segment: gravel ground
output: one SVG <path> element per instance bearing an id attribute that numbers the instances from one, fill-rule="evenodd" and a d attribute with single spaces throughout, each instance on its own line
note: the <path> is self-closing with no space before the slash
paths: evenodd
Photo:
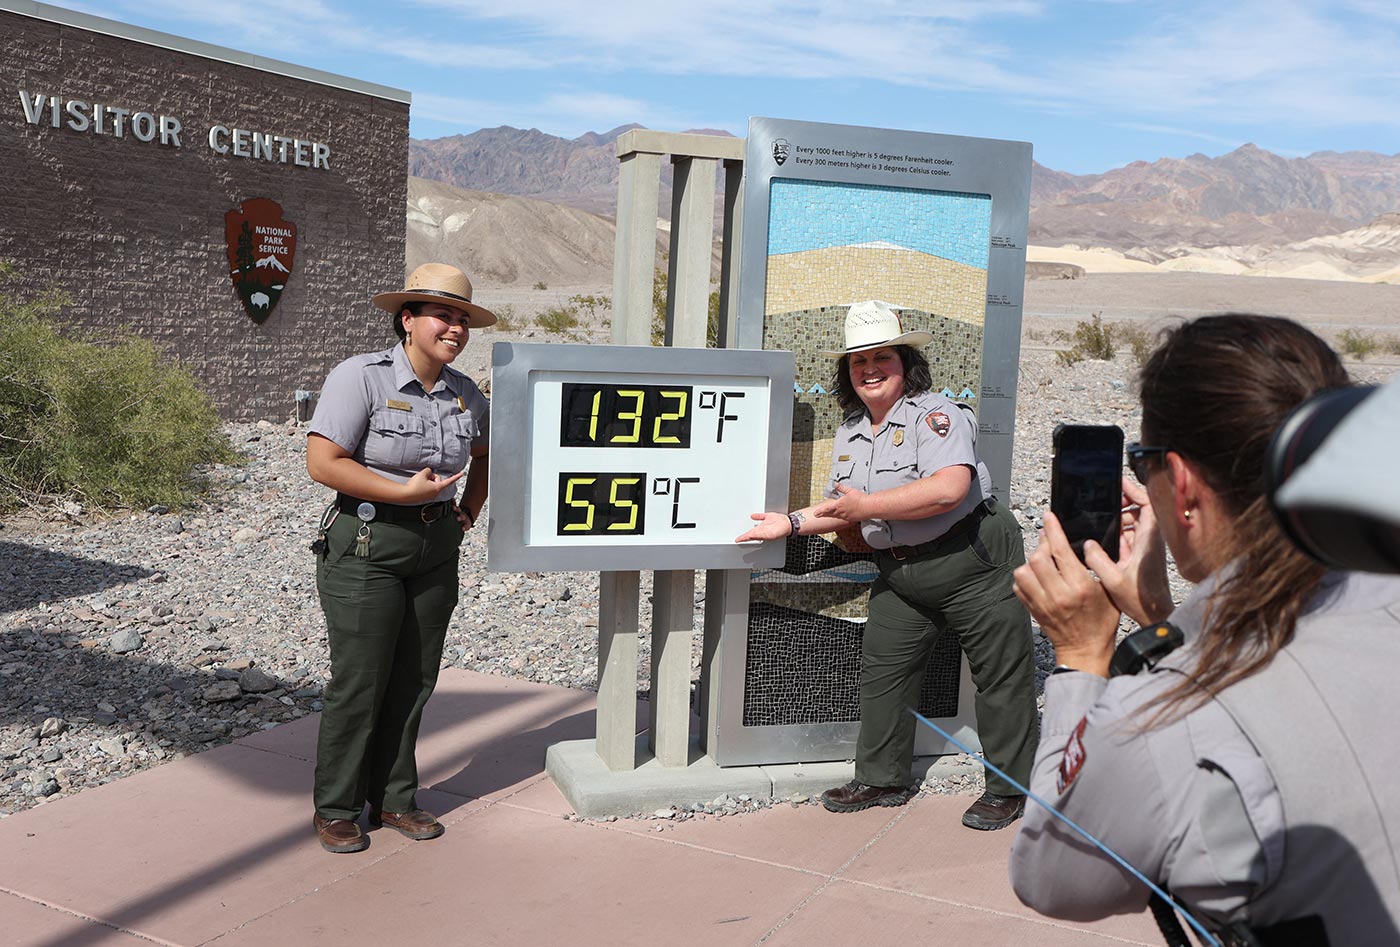
<path id="1" fill-rule="evenodd" d="M 309 481 L 304 472 L 304 426 L 264 422 L 228 426 L 228 433 L 246 463 L 211 472 L 215 488 L 206 502 L 183 512 L 155 510 L 104 517 L 77 508 L 11 517 L 0 523 L 0 818 L 320 710 L 328 663 L 324 623 L 315 599 L 313 556 L 306 550 L 327 491 Z M 443 665 L 590 690 L 596 683 L 598 589 L 596 573 L 490 574 L 485 571 L 485 531 L 472 530 L 462 556 L 462 599 L 448 634 Z M 1049 499 L 1050 432 L 1057 422 L 1120 423 L 1132 440 L 1138 427 L 1130 356 L 1066 367 L 1030 336 L 1022 363 L 1011 505 L 1026 528 L 1028 552 Z M 760 801 L 728 797 L 650 817 L 683 819 L 702 813 L 735 813 L 763 806 Z M 930 781 L 926 792 L 978 792 L 980 778 L 960 776 Z M 1383 380 L 1396 366 L 1366 363 L 1352 366 L 1363 380 Z M 1037 638 L 1041 676 L 1054 662 L 1049 644 Z M 642 628 L 650 627 L 644 586 Z M 648 667 L 643 633 L 641 669 Z"/>

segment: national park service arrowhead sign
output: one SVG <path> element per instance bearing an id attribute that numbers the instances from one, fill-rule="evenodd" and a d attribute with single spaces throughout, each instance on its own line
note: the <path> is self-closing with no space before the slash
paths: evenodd
<path id="1" fill-rule="evenodd" d="M 291 276 L 296 246 L 296 225 L 284 219 L 282 209 L 277 202 L 264 198 L 253 198 L 242 202 L 240 209 L 228 211 L 225 216 L 227 248 L 231 278 L 236 292 L 249 316 L 259 325 L 267 319 Z"/>

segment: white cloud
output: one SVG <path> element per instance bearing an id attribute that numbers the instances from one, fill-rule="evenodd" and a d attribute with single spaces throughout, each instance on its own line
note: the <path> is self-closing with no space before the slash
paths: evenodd
<path id="1" fill-rule="evenodd" d="M 677 75 L 756 76 L 791 79 L 875 79 L 906 85 L 934 85 L 970 89 L 1022 89 L 1029 83 L 1001 66 L 1004 50 L 971 27 L 990 18 L 1038 16 L 1042 4 L 1027 1 L 927 3 L 915 9 L 906 3 L 882 0 L 860 5 L 819 0 L 714 0 L 708 3 L 658 3 L 653 0 L 622 0 L 598 4 L 580 4 L 571 0 L 523 0 L 507 5 L 481 0 L 418 0 L 421 6 L 440 10 L 506 35 L 560 64 L 592 72 L 632 70 Z"/>
<path id="2" fill-rule="evenodd" d="M 1245 142 L 1236 137 L 1224 136 L 1187 128 L 1134 122 L 1118 122 L 1117 126 L 1125 129 L 1160 134 L 1175 137 L 1194 138 L 1222 145 L 1232 149 L 1241 146 Z"/>
<path id="3" fill-rule="evenodd" d="M 1336 8 L 1316 4 L 1254 1 L 1240 4 L 1179 6 L 1112 44 L 1096 57 L 1062 57 L 1045 71 L 1048 82 L 1067 101 L 1124 115 L 1170 116 L 1218 127 L 1242 123 L 1329 126 L 1396 122 L 1393 100 L 1400 89 L 1395 70 L 1395 50 L 1400 47 L 1400 22 L 1336 15 Z"/>
<path id="4" fill-rule="evenodd" d="M 1224 144 L 1278 130 L 1278 139 L 1321 128 L 1400 126 L 1399 7 L 1391 0 L 1245 0 L 1234 4 L 1189 0 L 1166 5 L 1100 0 L 1052 3 L 1035 0 L 932 0 L 916 5 L 904 0 L 659 0 L 513 0 L 404 0 L 390 7 L 371 0 L 290 0 L 268 17 L 266 3 L 241 0 L 82 0 L 102 16 L 111 8 L 174 32 L 195 23 L 215 42 L 357 75 L 357 64 L 373 58 L 379 80 L 414 91 L 415 114 L 467 124 L 536 124 L 549 130 L 603 128 L 634 120 L 657 128 L 732 124 L 746 103 L 720 102 L 715 86 L 732 94 L 737 80 L 767 81 L 786 96 L 807 94 L 814 109 L 846 81 L 876 90 L 883 115 L 905 112 L 916 126 L 947 105 L 1091 123 L 1097 127 L 1146 128 Z M 467 118 L 481 110 L 492 119 Z"/>
<path id="5" fill-rule="evenodd" d="M 515 127 L 537 127 L 565 137 L 576 137 L 589 131 L 603 131 L 634 122 L 657 128 L 687 128 L 700 127 L 682 114 L 658 110 L 642 100 L 602 93 L 582 92 L 560 92 L 535 100 L 505 101 L 441 95 L 429 93 L 415 94 L 412 107 L 414 119 L 445 123 L 469 129 L 507 125 Z"/>

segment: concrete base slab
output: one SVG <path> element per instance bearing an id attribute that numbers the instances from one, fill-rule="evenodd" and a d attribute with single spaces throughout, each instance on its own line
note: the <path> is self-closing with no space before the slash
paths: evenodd
<path id="1" fill-rule="evenodd" d="M 760 767 L 721 768 L 698 748 L 698 743 L 692 738 L 688 765 L 684 767 L 662 767 L 648 748 L 646 733 L 637 738 L 637 768 L 629 771 L 612 771 L 599 759 L 594 740 L 568 741 L 551 745 L 546 752 L 545 770 L 576 813 L 588 818 L 651 812 L 667 806 L 706 803 L 722 794 L 736 795 L 747 794 L 754 798 L 765 799 L 771 796 L 771 782 Z"/>
<path id="2" fill-rule="evenodd" d="M 642 763 L 631 771 L 611 771 L 599 757 L 593 740 L 568 741 L 551 745 L 546 752 L 545 770 L 576 814 L 588 818 L 650 813 L 662 808 L 706 803 L 723 794 L 781 801 L 800 796 L 811 797 L 853 779 L 854 763 L 850 761 L 720 767 L 692 739 L 687 767 L 662 767 L 648 749 L 645 732 L 637 737 L 637 757 Z M 957 756 L 915 758 L 913 770 L 916 779 L 976 774 L 982 767 Z"/>
<path id="3" fill-rule="evenodd" d="M 772 785 L 771 796 L 779 801 L 802 795 L 813 797 L 828 789 L 847 783 L 854 778 L 854 761 L 790 764 L 770 764 L 759 767 L 739 767 L 761 769 L 768 777 Z M 943 756 L 915 757 L 912 767 L 914 778 L 919 781 L 932 777 L 945 778 L 956 775 L 973 777 L 983 769 L 980 765 L 955 755 Z"/>

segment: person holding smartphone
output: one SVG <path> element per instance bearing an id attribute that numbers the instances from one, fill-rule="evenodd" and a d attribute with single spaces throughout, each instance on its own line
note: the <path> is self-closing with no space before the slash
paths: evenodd
<path id="1" fill-rule="evenodd" d="M 757 525 L 738 537 L 739 542 L 824 533 L 856 526 L 872 549 L 879 574 L 873 585 L 863 636 L 860 693 L 861 721 L 853 781 L 822 793 L 823 806 L 837 813 L 904 804 L 916 790 L 911 771 L 916 722 L 913 716 L 928 659 L 940 634 L 956 634 L 977 687 L 975 702 L 978 731 L 987 758 L 1017 779 L 1028 778 L 1037 732 L 1032 639 L 1028 615 L 1012 593 L 1012 571 L 1025 560 L 1021 531 L 1011 512 L 993 500 L 989 476 L 975 451 L 975 419 L 951 400 L 933 392 L 929 363 L 919 348 L 933 340 L 929 331 L 904 331 L 897 314 L 883 302 L 871 301 L 850 306 L 845 323 L 845 350 L 823 353 L 838 359 L 831 388 L 848 415 L 834 437 L 831 497 L 799 511 L 754 513 Z M 964 826 L 993 831 L 1011 825 L 1023 812 L 1024 798 L 1008 781 L 988 771 L 985 792 L 963 815 Z"/>
<path id="2" fill-rule="evenodd" d="M 1040 545 L 1015 576 L 1015 589 L 1056 649 L 1057 669 L 1046 681 L 1044 718 L 1030 788 L 1177 898 L 1226 943 L 1370 945 L 1400 944 L 1400 791 L 1400 744 L 1393 733 L 1400 700 L 1393 678 L 1400 661 L 1400 579 L 1328 570 L 1285 539 L 1266 497 L 1266 459 L 1271 437 L 1294 409 L 1316 393 L 1350 384 L 1336 353 L 1306 328 L 1284 319 L 1229 313 L 1200 319 L 1172 329 L 1141 369 L 1142 442 L 1126 448 L 1137 485 L 1125 481 L 1121 556 L 1116 561 L 1090 540 L 1081 564 L 1054 515 L 1047 515 Z M 1012 887 L 1024 903 L 1047 915 L 1081 921 L 1144 909 L 1150 892 L 1119 865 L 1036 806 L 1028 813 L 1011 852 Z M 1109 677 L 1121 612 L 1143 625 L 1170 620 L 1185 643 L 1142 672 Z M 1174 608 L 1167 583 L 1165 550 L 1196 589 Z"/>

